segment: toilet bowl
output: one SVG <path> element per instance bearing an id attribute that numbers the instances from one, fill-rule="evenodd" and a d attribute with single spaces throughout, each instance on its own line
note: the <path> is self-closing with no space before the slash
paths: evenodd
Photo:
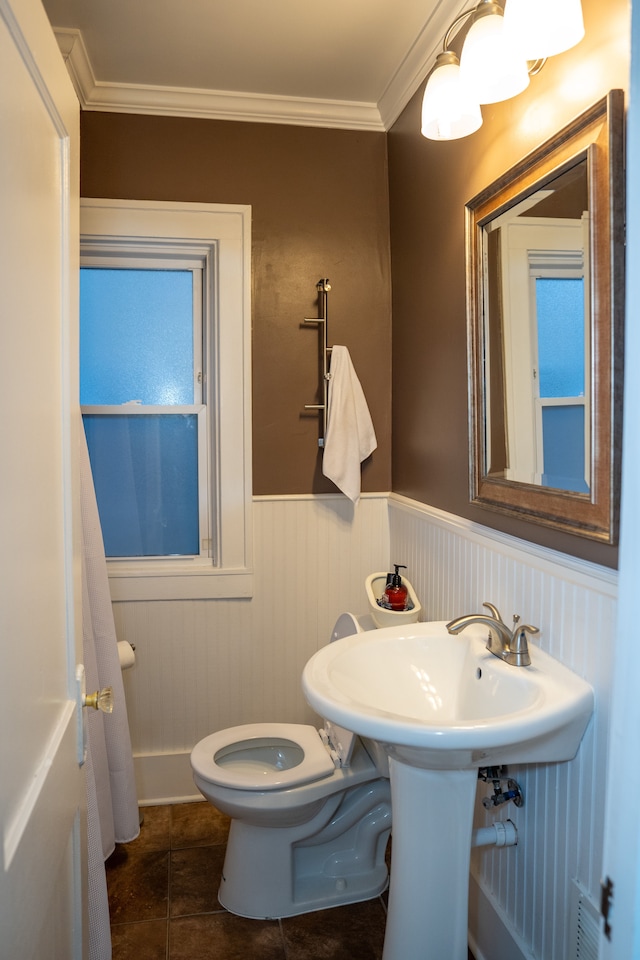
<path id="1" fill-rule="evenodd" d="M 327 721 L 320 730 L 306 724 L 270 723 L 241 725 L 212 734 L 196 744 L 190 756 L 194 780 L 203 796 L 232 819 L 218 896 L 221 904 L 232 913 L 251 918 L 274 918 L 291 916 L 375 897 L 388 886 L 385 852 L 391 828 L 391 808 L 387 758 L 381 746 Z M 332 632 L 331 641 L 376 627 L 371 618 L 342 613 Z"/>

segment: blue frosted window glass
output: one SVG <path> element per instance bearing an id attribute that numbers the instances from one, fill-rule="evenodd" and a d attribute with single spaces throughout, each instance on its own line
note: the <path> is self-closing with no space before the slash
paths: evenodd
<path id="1" fill-rule="evenodd" d="M 542 409 L 544 471 L 542 481 L 543 485 L 578 492 L 588 492 L 589 488 L 585 480 L 584 416 L 585 412 L 583 405 L 568 405 L 566 406 L 547 406 Z"/>
<path id="2" fill-rule="evenodd" d="M 84 422 L 106 551 L 108 557 L 178 556 L 199 554 L 199 543 L 197 437 L 197 417 L 191 414 L 141 415 L 84 415 Z"/>
<path id="3" fill-rule="evenodd" d="M 584 283 L 582 278 L 536 278 L 536 300 L 538 336 L 539 389 L 541 397 L 571 397 L 584 396 L 585 383 L 584 378 Z"/>
<path id="4" fill-rule="evenodd" d="M 187 270 L 156 270 L 89 268 L 81 268 L 80 293 L 80 335 L 81 403 L 85 405 L 122 404 L 135 399 L 149 405 L 194 404 L 193 273 Z"/>

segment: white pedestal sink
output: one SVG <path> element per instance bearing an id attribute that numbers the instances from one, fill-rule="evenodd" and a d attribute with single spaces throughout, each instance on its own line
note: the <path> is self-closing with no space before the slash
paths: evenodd
<path id="1" fill-rule="evenodd" d="M 389 755 L 393 814 L 393 840 L 390 897 L 383 960 L 467 960 L 468 880 L 473 813 L 478 767 L 514 763 L 564 761 L 574 757 L 593 709 L 593 692 L 589 684 L 537 647 L 532 647 L 530 667 L 509 666 L 486 650 L 487 628 L 474 624 L 456 636 L 448 634 L 444 620 L 381 629 L 338 640 L 319 651 L 306 665 L 302 681 L 306 698 L 319 714 L 359 734 L 381 742 Z"/>

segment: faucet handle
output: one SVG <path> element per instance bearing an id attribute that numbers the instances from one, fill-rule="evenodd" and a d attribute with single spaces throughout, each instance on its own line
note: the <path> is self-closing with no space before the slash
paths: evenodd
<path id="1" fill-rule="evenodd" d="M 517 619 L 514 616 L 514 632 L 510 655 L 512 657 L 511 662 L 518 666 L 525 666 L 530 665 L 531 661 L 528 647 L 527 634 L 534 634 L 539 633 L 539 628 L 526 624 L 517 627 Z"/>

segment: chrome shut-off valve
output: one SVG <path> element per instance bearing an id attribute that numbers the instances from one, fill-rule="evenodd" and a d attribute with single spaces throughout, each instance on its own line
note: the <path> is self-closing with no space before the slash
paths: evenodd
<path id="1" fill-rule="evenodd" d="M 524 800 L 520 786 L 515 780 L 506 777 L 506 767 L 490 767 L 479 769 L 478 778 L 486 782 L 492 781 L 493 793 L 482 799 L 482 805 L 488 810 L 511 801 L 518 807 L 524 806 Z"/>

